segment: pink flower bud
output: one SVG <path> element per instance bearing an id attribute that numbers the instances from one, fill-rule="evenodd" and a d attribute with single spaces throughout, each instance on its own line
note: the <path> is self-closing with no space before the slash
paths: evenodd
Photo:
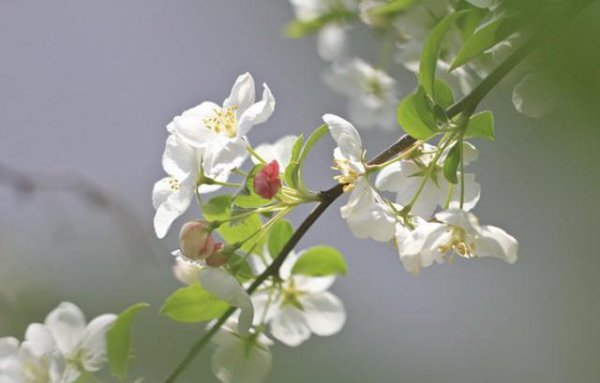
<path id="1" fill-rule="evenodd" d="M 198 221 L 191 221 L 184 224 L 181 229 L 179 238 L 180 242 L 180 250 L 184 256 L 192 260 L 202 260 L 207 258 L 215 249 L 216 244 L 211 235 L 205 223 Z"/>
<path id="2" fill-rule="evenodd" d="M 222 251 L 224 247 L 224 243 L 217 243 L 213 252 L 209 257 L 205 259 L 207 265 L 211 267 L 219 267 L 227 263 L 229 259 L 229 255 L 224 251 Z"/>
<path id="3" fill-rule="evenodd" d="M 280 189 L 282 185 L 279 175 L 279 163 L 274 159 L 273 161 L 264 166 L 256 175 L 253 183 L 254 191 L 260 196 L 266 199 L 272 199 Z"/>

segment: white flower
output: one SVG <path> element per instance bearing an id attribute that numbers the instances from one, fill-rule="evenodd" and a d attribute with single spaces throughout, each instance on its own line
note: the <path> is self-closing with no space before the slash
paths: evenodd
<path id="1" fill-rule="evenodd" d="M 335 115 L 327 114 L 322 118 L 328 126 L 331 134 L 338 146 L 334 150 L 334 158 L 335 168 L 342 173 L 334 178 L 339 182 L 345 184 L 344 190 L 351 193 L 347 204 L 341 208 L 341 215 L 347 222 L 354 235 L 359 238 L 372 238 L 379 241 L 388 241 L 393 237 L 396 218 L 393 211 L 370 185 L 366 175 L 366 168 L 363 161 L 364 151 L 360 137 L 358 133 L 351 123 Z"/>
<path id="2" fill-rule="evenodd" d="M 168 176 L 156 182 L 153 189 L 152 198 L 153 205 L 156 210 L 154 218 L 154 226 L 156 234 L 160 239 L 164 237 L 174 220 L 183 214 L 189 206 L 195 195 L 196 191 L 201 194 L 212 192 L 219 189 L 220 185 L 201 184 L 203 176 L 221 182 L 227 181 L 230 171 L 227 167 L 213 166 L 215 157 L 207 155 L 206 150 L 193 147 L 176 134 L 171 134 L 167 139 L 162 161 L 163 167 Z"/>
<path id="3" fill-rule="evenodd" d="M 384 168 L 377 176 L 376 185 L 378 189 L 397 193 L 396 202 L 404 207 L 413 199 L 424 179 L 426 168 L 431 164 L 432 156 L 427 154 L 414 159 L 396 162 Z M 432 175 L 426 182 L 418 198 L 411 209 L 412 213 L 427 218 L 431 216 L 437 206 L 444 207 L 448 199 L 450 191 L 452 192 L 449 201 L 449 208 L 460 207 L 460 198 L 461 192 L 460 183 L 452 186 L 445 178 L 442 171 L 447 150 L 436 163 Z M 475 175 L 471 173 L 464 173 L 464 200 L 463 209 L 469 211 L 479 202 L 481 190 L 480 186 L 475 180 Z M 478 155 L 478 151 L 472 144 L 465 142 L 463 152 L 465 165 L 475 160 Z M 427 152 L 438 150 L 433 146 L 425 144 L 423 150 Z"/>
<path id="4" fill-rule="evenodd" d="M 257 334 L 253 332 L 246 335 L 240 335 L 235 330 L 236 325 L 234 320 L 229 320 L 219 331 L 212 340 L 218 347 L 211 360 L 211 366 L 213 371 L 219 380 L 224 383 L 260 383 L 264 381 L 270 370 L 272 365 L 272 355 L 269 347 L 274 343 L 263 334 Z"/>
<path id="5" fill-rule="evenodd" d="M 238 167 L 242 164 L 247 155 L 246 149 L 247 145 L 246 136 L 253 126 L 265 122 L 274 111 L 275 101 L 268 86 L 264 84 L 263 96 L 261 101 L 255 102 L 255 89 L 253 77 L 248 73 L 239 76 L 232 88 L 230 96 L 220 106 L 212 102 L 204 102 L 175 118 L 168 129 L 184 138 L 193 147 L 206 149 L 205 158 L 210 158 L 204 166 L 206 170 L 218 172 Z"/>
<path id="6" fill-rule="evenodd" d="M 97 317 L 87 324 L 83 312 L 75 305 L 64 301 L 46 317 L 45 325 L 56 344 L 57 349 L 68 363 L 67 368 L 71 370 L 72 376 L 78 376 L 81 371 L 95 372 L 101 369 L 107 359 L 106 350 L 106 335 L 117 316 L 113 314 L 105 314 Z"/>
<path id="7" fill-rule="evenodd" d="M 21 372 L 21 366 L 19 358 L 19 343 L 18 339 L 11 337 L 0 338 L 0 383 L 22 383 Z"/>
<path id="8" fill-rule="evenodd" d="M 540 118 L 552 112 L 556 106 L 557 98 L 557 90 L 554 81 L 548 73 L 538 70 L 527 75 L 513 88 L 512 101 L 517 111 L 531 118 Z"/>
<path id="9" fill-rule="evenodd" d="M 329 336 L 338 333 L 345 324 L 346 314 L 343 304 L 337 297 L 327 291 L 334 282 L 336 277 L 311 277 L 299 275 L 292 275 L 291 271 L 294 264 L 301 254 L 290 253 L 280 269 L 280 276 L 284 282 L 280 294 L 274 297 L 268 292 L 259 292 L 252 297 L 256 308 L 257 315 L 254 323 L 258 323 L 263 317 L 269 322 L 272 336 L 287 345 L 293 347 L 297 346 L 309 339 L 312 333 L 321 336 Z"/>
<path id="10" fill-rule="evenodd" d="M 476 217 L 472 214 L 459 209 L 450 209 L 436 214 L 436 219 L 441 222 L 428 222 L 422 223 L 413 231 L 409 233 L 399 227 L 397 234 L 397 240 L 400 258 L 406 270 L 414 275 L 418 274 L 421 268 L 430 266 L 434 262 L 443 263 L 447 257 L 455 254 L 464 258 L 491 257 L 499 258 L 509 263 L 513 263 L 517 260 L 518 245 L 517 241 L 502 229 L 492 226 L 480 226 Z"/>
<path id="11" fill-rule="evenodd" d="M 267 164 L 274 160 L 278 162 L 281 171 L 285 171 L 290 161 L 293 147 L 298 137 L 292 135 L 288 135 L 281 138 L 272 144 L 262 144 L 256 147 L 255 150 Z M 259 163 L 256 158 L 252 157 L 253 163 Z"/>
<path id="12" fill-rule="evenodd" d="M 66 382 L 72 382 L 76 380 L 81 372 L 74 368 L 66 368 L 65 361 L 57 350 L 56 342 L 52 337 L 47 327 L 41 324 L 34 323 L 28 326 L 25 336 L 25 340 L 22 344 L 20 350 L 21 372 L 24 382 L 36 383 L 45 382 L 51 383 Z"/>
<path id="13" fill-rule="evenodd" d="M 187 261 L 181 257 L 176 257 L 176 262 L 173 268 L 173 273 L 176 278 L 181 282 L 186 285 L 191 285 L 198 282 L 202 267 L 197 264 L 193 262 Z"/>
<path id="14" fill-rule="evenodd" d="M 349 111 L 350 117 L 358 126 L 368 128 L 376 126 L 384 128 L 392 128 L 396 125 L 395 112 L 398 100 L 396 89 L 396 81 L 385 72 L 377 69 L 360 59 L 356 58 L 349 61 L 334 63 L 331 71 L 325 74 L 324 81 L 330 88 L 339 93 L 350 98 L 350 106 Z"/>

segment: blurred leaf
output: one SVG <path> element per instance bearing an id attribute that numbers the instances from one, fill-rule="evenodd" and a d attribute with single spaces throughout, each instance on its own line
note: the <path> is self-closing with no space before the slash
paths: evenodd
<path id="1" fill-rule="evenodd" d="M 436 98 L 435 100 L 435 104 L 439 105 L 446 109 L 451 106 L 454 102 L 454 97 L 453 93 L 451 89 L 445 82 L 440 79 L 435 78 L 435 94 Z"/>
<path id="2" fill-rule="evenodd" d="M 433 113 L 433 109 L 423 89 L 420 87 L 417 92 L 408 96 L 400 102 L 397 112 L 397 118 L 399 123 L 406 133 L 417 139 L 426 139 L 438 132 Z"/>
<path id="3" fill-rule="evenodd" d="M 486 111 L 473 115 L 469 120 L 468 125 L 465 132 L 465 138 L 484 138 L 492 141 L 495 139 L 494 124 L 494 117 L 492 112 L 488 111 Z"/>
<path id="4" fill-rule="evenodd" d="M 230 306 L 227 302 L 219 299 L 201 287 L 199 283 L 194 284 L 177 290 L 166 299 L 160 311 L 161 314 L 167 316 L 176 322 L 195 323 L 209 321 L 220 317 Z"/>
<path id="5" fill-rule="evenodd" d="M 131 328 L 132 322 L 138 312 L 150 306 L 146 303 L 138 303 L 124 310 L 117 318 L 107 334 L 106 339 L 107 354 L 110 367 L 112 374 L 121 380 L 125 380 L 127 370 L 131 354 Z"/>
<path id="6" fill-rule="evenodd" d="M 458 12 L 452 13 L 447 16 L 437 24 L 428 37 L 423 48 L 420 65 L 419 78 L 420 83 L 429 97 L 433 100 L 435 100 L 435 77 L 439 53 L 441 45 L 448 30 L 459 18 L 471 12 L 470 10 L 464 10 Z"/>
<path id="7" fill-rule="evenodd" d="M 307 194 L 311 192 L 304 186 L 304 184 L 302 172 L 304 164 L 309 154 L 317 142 L 324 137 L 329 130 L 326 124 L 324 124 L 312 132 L 306 141 L 298 158 L 297 177 L 296 184 L 297 182 L 297 189 L 303 193 Z"/>
<path id="8" fill-rule="evenodd" d="M 344 275 L 347 273 L 347 266 L 343 256 L 337 249 L 327 246 L 316 246 L 308 249 L 303 252 L 302 253 L 292 268 L 292 274 L 297 274 L 318 277 L 318 276 L 339 275 L 339 274 Z"/>
<path id="9" fill-rule="evenodd" d="M 290 239 L 294 232 L 294 229 L 290 222 L 285 220 L 281 220 L 275 224 L 269 233 L 268 244 L 269 253 L 273 258 L 277 257 L 289 239 Z"/>
<path id="10" fill-rule="evenodd" d="M 454 184 L 458 183 L 457 173 L 460 162 L 460 147 L 462 146 L 462 142 L 459 141 L 452 146 L 448 153 L 443 165 L 443 172 L 445 177 L 450 183 Z"/>
<path id="11" fill-rule="evenodd" d="M 405 11 L 414 4 L 423 0 L 392 0 L 387 3 L 383 5 L 374 8 L 369 12 L 373 15 L 383 15 L 392 14 Z"/>

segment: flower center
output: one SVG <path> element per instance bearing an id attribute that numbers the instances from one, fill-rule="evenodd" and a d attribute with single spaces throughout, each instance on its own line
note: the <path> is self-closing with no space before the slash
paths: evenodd
<path id="1" fill-rule="evenodd" d="M 331 169 L 338 170 L 342 173 L 333 177 L 337 182 L 344 185 L 343 192 L 349 192 L 353 190 L 355 185 L 355 181 L 358 179 L 361 174 L 352 167 L 349 160 L 334 159 L 334 165 Z"/>
<path id="2" fill-rule="evenodd" d="M 36 363 L 30 359 L 22 364 L 22 373 L 25 382 L 30 383 L 46 383 L 50 381 L 50 378 L 48 368 L 48 362 L 45 356 L 39 360 L 39 363 Z"/>
<path id="3" fill-rule="evenodd" d="M 173 191 L 177 191 L 179 190 L 181 186 L 178 180 L 173 177 L 170 177 L 167 182 L 168 182 L 169 188 Z"/>
<path id="4" fill-rule="evenodd" d="M 203 122 L 206 127 L 212 130 L 216 133 L 221 133 L 226 135 L 231 138 L 235 137 L 237 133 L 237 119 L 236 112 L 239 106 L 234 106 L 223 108 L 215 108 L 213 116 L 205 118 Z"/>
<path id="5" fill-rule="evenodd" d="M 452 250 L 461 257 L 466 258 L 472 258 L 476 257 L 475 251 L 476 249 L 476 245 L 474 241 L 468 237 L 464 229 L 457 227 L 451 227 L 452 234 L 450 240 L 445 244 L 439 247 L 440 252 L 445 254 Z"/>
<path id="6" fill-rule="evenodd" d="M 300 297 L 304 294 L 299 290 L 295 289 L 292 285 L 288 287 L 283 289 L 282 293 L 283 293 L 281 306 L 290 305 L 299 309 L 303 311 L 303 307 L 300 301 Z"/>

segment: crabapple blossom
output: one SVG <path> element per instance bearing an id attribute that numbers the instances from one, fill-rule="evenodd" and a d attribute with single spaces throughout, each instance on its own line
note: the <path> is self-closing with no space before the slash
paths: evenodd
<path id="1" fill-rule="evenodd" d="M 192 260 L 203 260 L 210 256 L 215 251 L 217 244 L 214 240 L 205 222 L 197 221 L 190 221 L 183 225 L 180 231 L 179 239 L 181 252 L 186 257 Z"/>
<path id="2" fill-rule="evenodd" d="M 278 192 L 281 188 L 282 184 L 279 174 L 279 164 L 275 159 L 267 164 L 261 169 L 258 172 L 254 177 L 253 184 L 254 191 L 260 196 L 266 199 L 272 199 Z"/>
<path id="3" fill-rule="evenodd" d="M 492 226 L 480 226 L 478 220 L 475 215 L 460 209 L 450 209 L 436 213 L 435 218 L 440 222 L 425 222 L 418 225 L 415 230 L 407 234 L 405 230 L 399 230 L 397 240 L 400 258 L 406 270 L 415 276 L 423 267 L 427 267 L 435 263 L 442 263 L 454 254 L 464 258 L 492 257 L 501 259 L 508 263 L 513 263 L 517 260 L 518 245 L 517 241 L 502 229 Z"/>

